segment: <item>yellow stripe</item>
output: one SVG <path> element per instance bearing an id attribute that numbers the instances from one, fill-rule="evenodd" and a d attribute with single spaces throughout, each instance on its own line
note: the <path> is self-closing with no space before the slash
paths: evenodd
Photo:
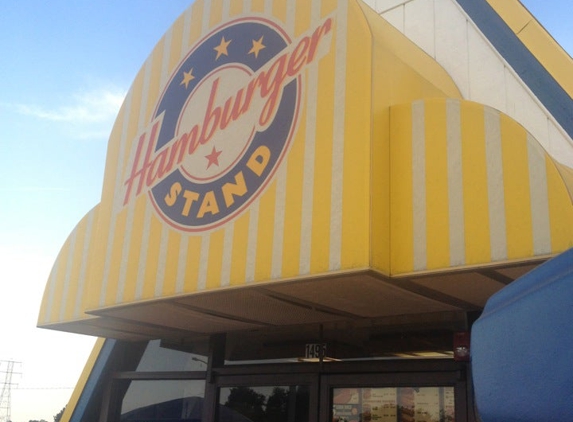
<path id="1" fill-rule="evenodd" d="M 140 246 L 143 240 L 143 232 L 142 228 L 144 224 L 145 206 L 146 208 L 148 199 L 145 194 L 136 199 L 135 204 L 132 236 L 128 239 L 124 239 L 130 242 L 131 245 L 127 259 L 128 266 L 126 272 L 126 277 L 124 293 L 123 292 L 124 301 L 129 302 L 135 300 L 137 277 L 140 265 L 143 265 L 140 259 Z M 125 209 L 122 213 L 123 214 L 127 213 Z"/>
<path id="2" fill-rule="evenodd" d="M 312 2 L 307 0 L 296 0 L 296 13 L 295 32 L 294 37 L 296 38 L 305 32 L 310 29 L 311 10 Z"/>
<path id="3" fill-rule="evenodd" d="M 301 237 L 300 229 L 302 220 L 301 215 L 301 209 L 303 177 L 303 167 L 299 164 L 303 162 L 304 154 L 304 135 L 306 132 L 306 110 L 304 96 L 301 102 L 301 109 L 299 113 L 300 119 L 300 123 L 288 156 L 287 169 L 287 187 L 285 213 L 285 221 L 289 228 L 285 228 L 284 235 L 283 260 L 282 271 L 283 277 L 292 277 L 299 274 L 300 241 Z"/>
<path id="4" fill-rule="evenodd" d="M 233 16 L 237 15 L 242 14 L 244 5 L 242 0 L 230 0 L 230 15 Z"/>
<path id="5" fill-rule="evenodd" d="M 263 0 L 251 0 L 251 5 L 252 3 L 251 10 L 252 12 L 256 12 L 263 13 L 265 10 L 265 1 Z"/>
<path id="6" fill-rule="evenodd" d="M 320 99 L 320 105 L 316 111 L 316 133 L 321 135 L 316 137 L 315 144 L 314 182 L 313 197 L 312 235 L 311 250 L 311 260 L 310 273 L 326 272 L 329 268 L 329 246 L 331 220 L 330 216 L 332 152 L 333 128 L 332 121 L 334 117 L 334 95 L 335 91 L 334 74 L 335 57 L 333 46 L 331 52 L 321 59 L 319 66 L 317 99 Z"/>
<path id="7" fill-rule="evenodd" d="M 66 268 L 68 263 L 68 259 L 70 244 L 68 239 L 64 244 L 58 256 L 56 272 L 57 276 L 52 287 L 53 292 L 50 296 L 51 306 L 49 315 L 48 317 L 49 321 L 59 321 L 60 307 L 62 304 L 62 299 L 61 295 L 66 274 Z"/>
<path id="8" fill-rule="evenodd" d="M 488 198 L 486 164 L 484 114 L 484 106 L 473 103 L 465 103 L 461 110 L 462 150 L 462 171 L 463 175 L 464 207 L 466 264 L 470 265 L 479 263 L 490 262 L 491 252 L 489 232 Z"/>
<path id="9" fill-rule="evenodd" d="M 149 241 L 147 249 L 147 254 L 145 260 L 145 264 L 144 284 L 141 299 L 149 299 L 155 297 L 155 287 L 157 280 L 157 274 L 159 258 L 160 239 L 162 228 L 162 224 L 156 216 L 153 213 L 149 226 Z"/>
<path id="10" fill-rule="evenodd" d="M 412 113 L 410 104 L 391 107 L 390 139 L 394 141 L 390 143 L 390 160 L 392 164 L 390 168 L 391 189 L 390 194 L 390 213 L 391 217 L 390 234 L 391 274 L 397 274 L 412 271 L 413 267 L 413 185 L 412 160 Z"/>
<path id="11" fill-rule="evenodd" d="M 60 420 L 60 422 L 69 422 L 73 413 L 78 405 L 78 402 L 85 387 L 90 375 L 93 370 L 98 357 L 106 340 L 101 338 L 96 341 L 91 353 L 90 354 L 78 381 L 74 389 L 70 399 Z"/>
<path id="12" fill-rule="evenodd" d="M 346 85 L 346 93 L 345 116 L 336 116 L 354 124 L 345 124 L 344 143 L 343 188 L 342 241 L 341 268 L 353 268 L 367 266 L 369 262 L 370 198 L 370 156 L 371 152 L 369 140 L 371 136 L 371 68 L 348 65 L 346 69 L 346 81 L 353 81 L 352 85 Z M 364 63 L 364 27 L 357 25 L 362 20 L 355 15 L 361 16 L 362 12 L 356 2 L 349 3 L 348 14 L 353 16 L 348 16 L 347 39 L 347 64 Z M 339 41 L 333 35 L 333 47 Z"/>
<path id="13" fill-rule="evenodd" d="M 120 261 L 116 258 L 121 256 L 123 241 L 121 233 L 125 233 L 127 212 L 125 210 L 116 216 L 115 229 L 116 227 L 115 235 L 110 234 L 113 238 L 111 248 L 111 258 L 109 266 L 108 279 L 103 281 L 108 284 L 105 292 L 104 303 L 107 305 L 114 304 L 117 292 L 117 283 L 114 281 L 118 280 Z"/>
<path id="14" fill-rule="evenodd" d="M 151 116 L 155 108 L 159 95 L 159 86 L 161 79 L 161 70 L 165 44 L 161 42 L 157 46 L 151 58 L 151 65 L 150 82 L 147 95 L 148 96 L 146 109 L 145 120 L 144 124 L 147 125 L 152 120 Z"/>
<path id="15" fill-rule="evenodd" d="M 502 113 L 501 118 L 502 151 L 505 206 L 507 243 L 507 259 L 513 259 L 532 256 L 533 252 L 532 218 L 530 203 L 529 170 L 527 143 L 527 133 L 521 126 L 512 119 Z"/>
<path id="16" fill-rule="evenodd" d="M 234 231 L 232 253 L 232 260 L 230 285 L 233 286 L 245 284 L 245 279 L 247 255 L 247 244 L 250 216 L 249 212 L 246 212 L 236 220 L 234 224 Z"/>
<path id="17" fill-rule="evenodd" d="M 274 229 L 275 201 L 276 195 L 276 181 L 274 181 L 260 198 L 259 205 L 259 218 L 257 234 L 257 247 L 255 271 L 255 281 L 270 280 L 271 272 Z"/>
<path id="18" fill-rule="evenodd" d="M 560 175 L 551 159 L 546 154 L 547 181 L 550 218 L 551 238 L 551 243 L 553 252 L 565 251 L 573 246 L 573 204 L 570 198 Z"/>
<path id="19" fill-rule="evenodd" d="M 196 41 L 200 38 L 201 34 L 202 24 L 202 20 L 203 12 L 205 5 L 203 0 L 197 0 L 192 6 L 192 10 L 190 26 L 190 31 L 189 38 L 187 41 L 187 45 L 190 46 Z"/>
<path id="20" fill-rule="evenodd" d="M 282 2 L 273 1 L 273 5 L 272 10 L 273 15 L 279 19 L 284 23 L 286 23 L 287 7 L 287 1 L 280 1 Z"/>
<path id="21" fill-rule="evenodd" d="M 184 16 L 185 15 L 181 15 L 176 21 L 171 28 L 172 34 L 170 53 L 168 65 L 168 73 L 170 76 L 174 69 L 179 63 L 181 59 L 181 53 L 183 42 Z"/>
<path id="22" fill-rule="evenodd" d="M 431 269 L 448 267 L 450 262 L 448 189 L 448 180 L 446 110 L 446 100 L 435 100 L 426 102 L 425 112 L 425 130 L 426 144 L 425 148 L 426 154 L 425 160 L 426 172 L 426 192 L 427 268 Z"/>
<path id="23" fill-rule="evenodd" d="M 99 223 L 103 227 L 109 228 L 113 225 L 113 230 L 108 230 L 99 233 L 103 238 L 100 242 L 104 247 L 102 259 L 105 265 L 96 266 L 96 271 L 101 271 L 101 276 L 97 275 L 95 280 L 102 280 L 100 291 L 90 294 L 94 301 L 93 305 L 98 306 L 102 293 L 106 293 L 103 298 L 104 304 L 115 303 L 115 299 L 110 303 L 110 290 L 115 294 L 119 272 L 119 265 L 115 260 L 122 255 L 120 247 L 118 252 L 118 243 L 122 243 L 124 239 L 117 239 L 121 235 L 126 236 L 126 229 L 127 207 L 117 214 L 107 213 L 101 213 L 101 219 Z M 142 98 L 144 74 L 144 67 L 142 67 L 135 79 L 130 91 L 131 105 L 128 116 L 123 115 L 123 119 L 128 118 L 125 139 L 125 148 L 126 154 L 124 158 L 127 162 L 130 158 L 132 144 L 138 132 L 138 125 L 140 110 L 138 106 Z M 113 171 L 104 183 L 104 194 L 102 198 L 102 208 L 109 207 L 110 211 L 113 210 L 114 192 L 117 173 Z M 113 145 L 116 150 L 114 156 L 119 156 L 119 146 L 115 147 L 123 139 L 119 135 L 114 142 L 110 140 L 108 149 Z M 123 168 L 124 175 L 120 175 L 120 180 L 125 180 L 128 169 L 125 163 L 119 163 L 113 169 Z M 107 249 L 111 243 L 111 251 Z M 104 272 L 107 267 L 107 273 Z"/>
<path id="24" fill-rule="evenodd" d="M 225 232 L 224 227 L 210 234 L 209 253 L 207 271 L 206 290 L 212 290 L 220 287 L 222 263 L 224 236 Z"/>
<path id="25" fill-rule="evenodd" d="M 188 246 L 187 253 L 184 292 L 194 292 L 198 290 L 198 271 L 200 264 L 201 236 L 189 236 L 188 241 Z"/>
<path id="26" fill-rule="evenodd" d="M 181 241 L 181 234 L 173 230 L 170 230 L 167 245 L 167 249 L 165 263 L 165 279 L 163 287 L 163 296 L 172 295 L 176 293 L 176 285 L 179 256 L 179 249 Z M 166 227 L 162 230 L 168 230 Z"/>
<path id="27" fill-rule="evenodd" d="M 88 219 L 85 217 L 74 231 L 76 234 L 75 246 L 73 254 L 73 260 L 67 294 L 64 300 L 63 307 L 65 308 L 63 320 L 67 321 L 73 319 L 79 285 L 82 281 L 80 278 L 80 271 L 83 261 L 83 252 L 86 239 L 86 228 Z"/>
<path id="28" fill-rule="evenodd" d="M 212 27 L 220 23 L 222 19 L 223 9 L 223 5 L 222 0 L 211 0 L 210 27 Z"/>

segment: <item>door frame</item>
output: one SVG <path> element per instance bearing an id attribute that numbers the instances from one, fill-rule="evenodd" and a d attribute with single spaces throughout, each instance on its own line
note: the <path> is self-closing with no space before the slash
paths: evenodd
<path id="1" fill-rule="evenodd" d="M 208 413 L 204 413 L 205 421 L 216 422 L 216 413 L 219 402 L 219 388 L 244 386 L 249 387 L 295 385 L 307 385 L 309 388 L 309 422 L 318 421 L 319 397 L 319 373 L 314 373 L 307 373 L 287 374 L 283 373 L 273 374 L 245 374 L 223 375 L 217 376 L 215 381 L 211 385 L 210 392 L 206 393 L 206 402 L 209 406 Z M 211 397 L 207 401 L 207 394 Z"/>
<path id="2" fill-rule="evenodd" d="M 473 412 L 469 411 L 473 403 L 471 396 L 471 379 L 467 363 L 456 362 L 451 359 L 422 359 L 408 360 L 368 360 L 352 362 L 331 362 L 319 364 L 293 364 L 241 365 L 214 368 L 213 383 L 207 382 L 205 400 L 212 406 L 204 416 L 208 422 L 215 422 L 215 412 L 218 401 L 218 388 L 223 386 L 258 385 L 294 385 L 307 384 L 311 386 L 309 422 L 332 422 L 331 417 L 330 391 L 334 387 L 362 387 L 453 386 L 454 390 L 456 422 L 475 422 Z"/>

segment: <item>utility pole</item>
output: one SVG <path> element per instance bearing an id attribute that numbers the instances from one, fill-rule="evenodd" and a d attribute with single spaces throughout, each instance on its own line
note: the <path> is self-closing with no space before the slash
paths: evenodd
<path id="1" fill-rule="evenodd" d="M 14 384 L 12 380 L 12 377 L 14 373 L 14 365 L 21 363 L 10 360 L 2 360 L 0 363 L 0 376 L 4 374 L 4 381 L 1 387 L 0 396 L 0 422 L 11 422 L 11 389 Z"/>

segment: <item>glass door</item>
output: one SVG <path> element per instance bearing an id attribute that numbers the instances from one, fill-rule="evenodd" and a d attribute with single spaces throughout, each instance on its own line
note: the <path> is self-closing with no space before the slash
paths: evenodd
<path id="1" fill-rule="evenodd" d="M 318 405 L 317 401 L 318 391 L 317 376 L 301 375 L 294 376 L 286 375 L 269 376 L 264 374 L 255 376 L 236 376 L 220 377 L 217 383 L 217 392 L 215 418 L 215 422 L 316 422 Z"/>

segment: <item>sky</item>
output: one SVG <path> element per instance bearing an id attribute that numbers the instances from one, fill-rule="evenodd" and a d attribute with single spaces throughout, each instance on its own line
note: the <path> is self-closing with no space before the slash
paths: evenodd
<path id="1" fill-rule="evenodd" d="M 156 43 L 192 0 L 97 0 L 50 0 L 0 1 L 0 270 L 0 360 L 18 361 L 14 369 L 11 408 L 12 422 L 27 422 L 32 419 L 44 419 L 50 422 L 67 402 L 94 342 L 91 337 L 36 328 L 36 321 L 45 284 L 60 248 L 77 223 L 99 200 L 103 179 L 107 140 L 120 105 L 136 74 Z M 569 53 L 573 55 L 573 2 L 569 0 L 522 0 L 526 6 Z M 0 391 L 4 380 L 5 366 L 0 365 Z"/>

